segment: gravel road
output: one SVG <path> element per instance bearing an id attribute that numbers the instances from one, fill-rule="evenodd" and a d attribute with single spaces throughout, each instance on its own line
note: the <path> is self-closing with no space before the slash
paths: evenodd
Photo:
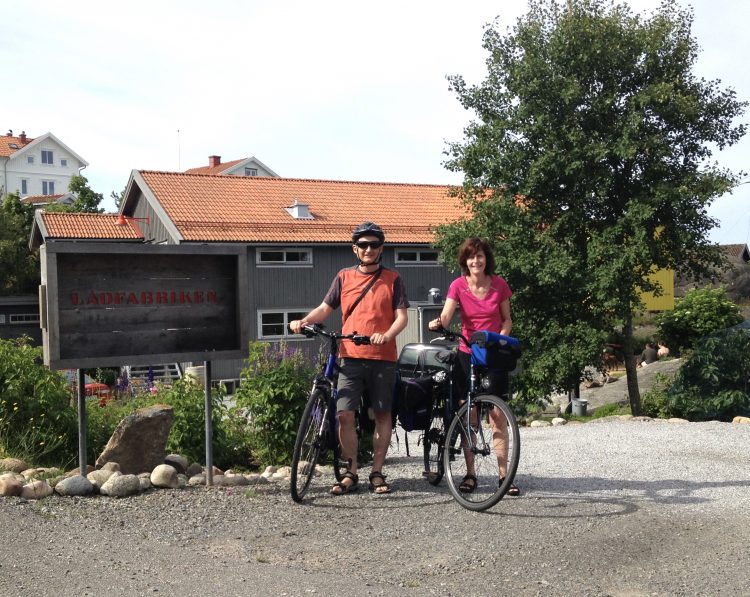
<path id="1" fill-rule="evenodd" d="M 283 485 L 260 486 L 248 496 L 243 489 L 197 488 L 152 491 L 128 499 L 52 497 L 39 502 L 23 502 L 16 498 L 0 498 L 0 595 L 38 594 L 68 596 L 105 595 L 402 595 L 748 595 L 750 583 L 750 425 L 718 423 L 679 424 L 608 420 L 581 425 L 522 429 L 522 457 L 517 478 L 523 497 L 505 499 L 487 513 L 472 513 L 455 504 L 444 485 L 435 489 L 422 480 L 419 457 L 407 458 L 394 447 L 386 469 L 395 491 L 386 497 L 363 491 L 339 498 L 327 494 L 329 483 L 319 484 L 306 504 L 294 505 Z"/>

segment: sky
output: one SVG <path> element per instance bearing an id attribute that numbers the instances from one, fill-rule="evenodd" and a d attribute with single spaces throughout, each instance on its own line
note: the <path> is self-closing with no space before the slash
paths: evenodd
<path id="1" fill-rule="evenodd" d="M 253 156 L 283 177 L 408 183 L 461 184 L 463 175 L 444 169 L 446 143 L 460 141 L 473 115 L 461 107 L 445 76 L 460 74 L 471 85 L 484 80 L 486 53 L 481 44 L 484 27 L 495 19 L 503 32 L 528 10 L 526 0 L 471 0 L 461 3 L 438 0 L 384 0 L 374 3 L 344 1 L 230 0 L 130 0 L 126 2 L 34 0 L 3 0 L 0 23 L 0 133 L 25 131 L 32 138 L 51 132 L 90 164 L 82 173 L 92 189 L 104 195 L 103 208 L 114 211 L 110 193 L 123 191 L 132 169 L 176 171 L 208 165 L 208 155 L 220 155 L 223 162 Z M 749 37 L 750 3 L 745 0 L 692 0 L 695 17 L 693 32 L 702 49 L 694 71 L 697 75 L 735 89 L 740 99 L 750 100 Z M 750 241 L 750 183 L 716 200 L 708 212 L 722 223 L 710 239 L 723 244 Z M 735 171 L 750 171 L 750 133 L 739 144 L 713 155 L 720 165 Z M 657 9 L 658 0 L 630 0 L 635 13 Z"/>

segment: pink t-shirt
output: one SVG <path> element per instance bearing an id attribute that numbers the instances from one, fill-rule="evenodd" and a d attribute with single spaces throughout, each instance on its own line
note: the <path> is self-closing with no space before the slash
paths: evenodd
<path id="1" fill-rule="evenodd" d="M 447 298 L 455 300 L 461 308 L 462 334 L 470 339 L 474 332 L 480 330 L 487 330 L 499 333 L 502 329 L 503 321 L 500 309 L 501 303 L 512 296 L 512 292 L 506 281 L 500 276 L 492 275 L 490 288 L 486 296 L 482 299 L 478 298 L 470 291 L 466 277 L 462 276 L 452 281 L 447 294 Z M 461 342 L 459 350 L 470 353 L 470 349 Z"/>

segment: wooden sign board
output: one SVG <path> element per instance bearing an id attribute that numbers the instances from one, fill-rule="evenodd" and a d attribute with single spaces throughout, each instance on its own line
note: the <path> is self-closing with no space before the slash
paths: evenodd
<path id="1" fill-rule="evenodd" d="M 233 245 L 148 245 L 121 243 L 79 242 L 48 242 L 41 247 L 42 267 L 42 284 L 40 288 L 40 304 L 45 364 L 54 369 L 128 365 L 146 365 L 159 363 L 242 358 L 246 356 L 249 334 L 247 315 L 247 249 Z"/>

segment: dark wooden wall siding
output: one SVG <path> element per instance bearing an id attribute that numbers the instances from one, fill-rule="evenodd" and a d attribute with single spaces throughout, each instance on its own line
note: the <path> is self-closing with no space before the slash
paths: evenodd
<path id="1" fill-rule="evenodd" d="M 160 218 L 156 215 L 154 210 L 141 194 L 138 198 L 132 217 L 141 218 L 148 218 L 148 223 L 142 222 L 137 222 L 143 232 L 146 240 L 158 244 L 177 244 L 170 234 Z"/>

